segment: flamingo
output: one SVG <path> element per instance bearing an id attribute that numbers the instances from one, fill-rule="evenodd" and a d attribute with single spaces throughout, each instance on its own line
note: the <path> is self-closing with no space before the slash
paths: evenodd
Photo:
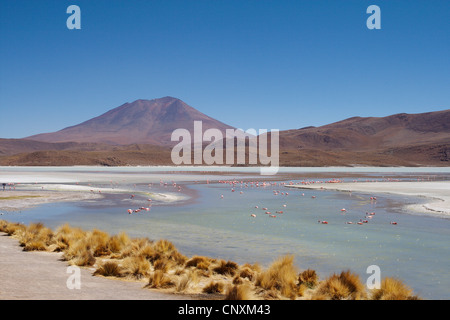
<path id="1" fill-rule="evenodd" d="M 397 222 L 391 221 L 393 222 L 390 222 L 391 225 L 397 225 Z"/>
<path id="2" fill-rule="evenodd" d="M 127 211 L 130 215 L 133 211 L 132 209 L 128 209 Z"/>
<path id="3" fill-rule="evenodd" d="M 341 209 L 342 212 L 346 212 L 346 209 L 344 208 Z"/>
<path id="4" fill-rule="evenodd" d="M 256 215 L 255 214 L 251 214 L 251 217 L 256 217 Z"/>

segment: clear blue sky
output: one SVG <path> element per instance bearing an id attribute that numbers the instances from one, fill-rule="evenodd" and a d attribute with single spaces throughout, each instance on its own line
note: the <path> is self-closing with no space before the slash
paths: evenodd
<path id="1" fill-rule="evenodd" d="M 400 112 L 419 113 L 450 108 L 450 0 L 421 1 L 391 0 L 307 0 L 179 0 L 107 0 L 0 0 L 0 138 L 19 138 L 38 133 L 54 131 L 88 120 L 126 102 L 170 96 L 177 97 L 206 114 L 231 125 L 245 129 L 287 129 L 326 124 L 354 116 L 384 116 Z M 81 8 L 81 30 L 68 30 L 66 8 L 74 3 Z M 381 30 L 368 30 L 366 8 L 373 3 L 381 8 Z"/>

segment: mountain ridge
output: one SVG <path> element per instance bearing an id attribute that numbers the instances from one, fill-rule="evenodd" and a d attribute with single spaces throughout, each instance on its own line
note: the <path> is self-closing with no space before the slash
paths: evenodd
<path id="1" fill-rule="evenodd" d="M 172 164 L 170 156 L 171 147 L 178 142 L 170 141 L 172 132 L 176 129 L 183 128 L 193 132 L 193 122 L 197 120 L 202 121 L 203 130 L 214 128 L 224 131 L 235 128 L 210 117 L 176 98 L 170 96 L 151 100 L 141 99 L 125 103 L 98 116 L 73 126 L 51 133 L 44 133 L 21 139 L 0 139 L 0 165 L 40 165 L 40 161 L 50 165 L 78 164 L 123 165 L 139 165 Z M 412 114 L 400 113 L 382 117 L 364 117 L 356 116 L 318 127 L 311 126 L 279 132 L 280 154 L 280 166 L 351 166 L 355 165 L 396 166 L 408 166 L 429 165 L 450 166 L 450 109 L 444 110 Z"/>

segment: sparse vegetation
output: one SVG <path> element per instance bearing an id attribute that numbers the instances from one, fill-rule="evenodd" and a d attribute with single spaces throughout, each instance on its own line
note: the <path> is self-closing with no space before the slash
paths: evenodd
<path id="1" fill-rule="evenodd" d="M 415 300 L 420 299 L 415 295 L 414 295 L 412 290 L 408 287 L 401 281 L 397 279 L 391 278 L 384 278 L 381 283 L 380 289 L 374 289 L 371 298 L 374 300 Z"/>
<path id="2" fill-rule="evenodd" d="M 358 275 L 354 274 L 349 271 L 343 271 L 340 275 L 334 274 L 320 284 L 316 291 L 313 295 L 313 299 L 317 299 L 338 300 L 358 300 L 366 298 L 365 286 L 361 282 Z"/>
<path id="3" fill-rule="evenodd" d="M 25 251 L 36 251 L 62 252 L 62 258 L 72 265 L 95 267 L 94 275 L 147 282 L 143 287 L 187 294 L 208 294 L 230 300 L 273 299 L 353 300 L 362 299 L 387 300 L 402 300 L 419 299 L 412 290 L 397 279 L 387 278 L 382 281 L 381 288 L 368 293 L 357 275 L 347 270 L 321 281 L 315 270 L 309 269 L 299 272 L 294 263 L 294 255 L 279 256 L 266 270 L 257 264 L 249 264 L 239 265 L 232 261 L 218 260 L 202 256 L 187 257 L 180 253 L 170 241 L 166 240 L 153 241 L 146 238 L 131 239 L 123 232 L 112 236 L 100 230 L 84 231 L 66 224 L 58 228 L 54 232 L 40 223 L 26 225 L 0 220 L 0 231 L 17 239 Z"/>

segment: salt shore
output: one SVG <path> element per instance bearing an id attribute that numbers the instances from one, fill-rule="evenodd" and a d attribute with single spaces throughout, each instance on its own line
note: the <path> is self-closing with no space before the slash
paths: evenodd
<path id="1" fill-rule="evenodd" d="M 313 184 L 291 185 L 286 187 L 319 190 L 332 190 L 346 192 L 357 192 L 370 194 L 372 196 L 379 194 L 393 194 L 425 198 L 428 203 L 409 205 L 405 206 L 404 210 L 428 214 L 432 213 L 450 217 L 450 182 L 446 181 L 437 181 L 433 182 L 429 181 L 406 182 L 402 181 L 394 181 L 390 182 L 362 182 L 340 183 L 327 183 Z"/>

